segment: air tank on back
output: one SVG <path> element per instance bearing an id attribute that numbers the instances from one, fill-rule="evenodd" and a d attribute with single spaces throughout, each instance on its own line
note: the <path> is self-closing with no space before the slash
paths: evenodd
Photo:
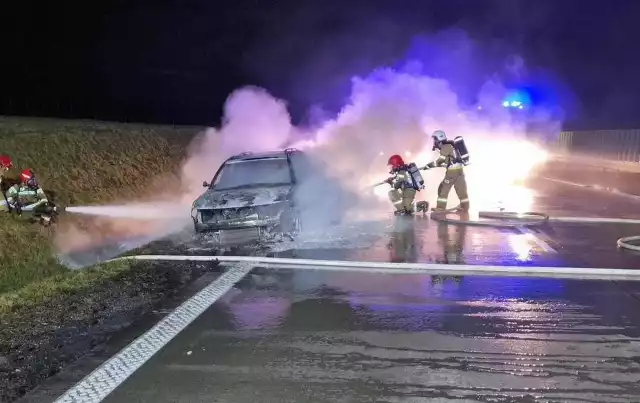
<path id="1" fill-rule="evenodd" d="M 469 164 L 469 153 L 463 138 L 460 136 L 454 137 L 453 144 L 454 150 L 456 151 L 457 157 L 465 166 Z"/>
<path id="2" fill-rule="evenodd" d="M 408 172 L 410 175 L 413 182 L 414 187 L 416 190 L 420 190 L 424 188 L 425 186 L 425 182 L 420 172 L 420 170 L 416 165 L 416 164 L 412 162 L 412 163 L 408 164 Z"/>

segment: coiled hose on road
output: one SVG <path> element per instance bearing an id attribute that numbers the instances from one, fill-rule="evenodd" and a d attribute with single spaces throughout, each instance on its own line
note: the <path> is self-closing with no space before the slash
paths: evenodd
<path id="1" fill-rule="evenodd" d="M 525 212 L 521 213 L 511 212 L 497 212 L 481 211 L 477 213 L 480 220 L 476 220 L 452 217 L 451 214 L 456 211 L 456 208 L 438 212 L 431 212 L 430 217 L 436 221 L 458 225 L 485 226 L 491 227 L 512 228 L 534 226 L 546 224 L 550 218 L 547 214 L 534 212 Z"/>
<path id="2" fill-rule="evenodd" d="M 551 221 L 555 222 L 592 224 L 597 223 L 632 224 L 640 225 L 640 220 L 635 219 L 613 218 L 573 217 L 550 217 L 548 214 L 536 212 L 523 212 L 523 213 L 500 211 L 482 211 L 478 212 L 478 216 L 479 220 L 466 219 L 459 216 L 453 218 L 452 214 L 457 211 L 457 207 L 440 212 L 431 212 L 430 217 L 436 221 L 457 225 L 482 226 L 504 228 L 518 228 L 544 225 Z M 635 235 L 626 237 L 619 238 L 616 243 L 619 248 L 640 252 L 640 245 L 634 244 L 640 240 L 640 235 Z"/>
<path id="3" fill-rule="evenodd" d="M 631 236 L 627 237 L 623 237 L 618 239 L 617 242 L 617 246 L 623 249 L 625 249 L 635 251 L 640 251 L 640 246 L 636 245 L 635 242 L 640 241 L 640 236 Z"/>

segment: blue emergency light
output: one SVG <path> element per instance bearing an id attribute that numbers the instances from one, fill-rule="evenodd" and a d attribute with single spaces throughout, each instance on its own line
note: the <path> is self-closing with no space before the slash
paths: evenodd
<path id="1" fill-rule="evenodd" d="M 529 107 L 531 103 L 531 97 L 526 91 L 520 90 L 515 91 L 510 91 L 503 100 L 502 105 L 504 108 L 517 109 L 521 110 Z"/>

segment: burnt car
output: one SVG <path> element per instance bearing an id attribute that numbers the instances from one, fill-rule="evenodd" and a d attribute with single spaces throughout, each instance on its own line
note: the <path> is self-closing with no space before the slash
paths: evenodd
<path id="1" fill-rule="evenodd" d="M 191 214 L 196 232 L 214 234 L 218 236 L 220 241 L 231 242 L 271 239 L 284 235 L 294 237 L 300 230 L 301 224 L 294 200 L 295 193 L 299 185 L 296 168 L 305 164 L 306 155 L 298 149 L 285 149 L 285 150 L 261 153 L 244 153 L 230 157 L 221 165 L 210 183 L 205 181 L 202 185 L 208 189 L 194 201 Z"/>

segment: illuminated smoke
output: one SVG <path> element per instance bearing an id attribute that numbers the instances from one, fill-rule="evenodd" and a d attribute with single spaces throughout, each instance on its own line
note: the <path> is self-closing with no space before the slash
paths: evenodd
<path id="1" fill-rule="evenodd" d="M 469 189 L 474 209 L 493 209 L 505 203 L 514 209 L 527 209 L 527 192 L 514 191 L 514 185 L 526 177 L 533 166 L 545 158 L 544 151 L 526 139 L 525 125 L 511 121 L 508 111 L 500 107 L 499 93 L 503 90 L 499 81 L 493 79 L 483 86 L 479 99 L 496 107 L 480 111 L 476 106 L 462 107 L 457 96 L 446 80 L 430 77 L 422 73 L 419 64 L 413 63 L 405 70 L 381 68 L 367 76 L 353 78 L 351 98 L 335 119 L 328 120 L 313 131 L 292 127 L 283 103 L 254 88 L 241 89 L 232 94 L 225 110 L 225 125 L 219 130 L 210 130 L 204 134 L 185 166 L 185 179 L 190 188 L 202 193 L 201 182 L 211 178 L 222 161 L 236 152 L 277 149 L 290 135 L 288 144 L 304 150 L 324 168 L 316 174 L 317 181 L 302 193 L 302 208 L 309 211 L 316 222 L 328 222 L 335 218 L 335 211 L 325 220 L 323 214 L 339 209 L 349 215 L 367 214 L 368 209 L 392 209 L 385 197 L 388 187 L 382 185 L 374 191 L 370 185 L 388 177 L 386 162 L 391 154 L 400 154 L 421 166 L 434 159 L 430 134 L 437 129 L 444 129 L 451 137 L 463 135 L 470 151 L 472 164 L 467 170 Z M 435 201 L 437 187 L 445 173 L 442 168 L 423 173 L 428 187 L 417 196 L 422 200 Z M 258 116 L 255 120 L 249 110 L 235 111 L 234 107 L 245 108 L 251 106 Z M 453 207 L 458 201 L 452 189 L 449 206 Z M 237 117 L 244 119 L 241 123 L 233 123 Z M 245 141 L 238 141 L 238 136 L 244 136 Z"/>
<path id="2" fill-rule="evenodd" d="M 421 166 L 435 159 L 429 134 L 436 129 L 446 130 L 450 138 L 460 135 L 465 138 L 471 157 L 471 165 L 466 170 L 472 208 L 491 210 L 500 206 L 515 210 L 528 210 L 532 198 L 527 190 L 516 186 L 526 177 L 534 165 L 545 159 L 545 153 L 527 138 L 525 125 L 512 119 L 509 111 L 501 107 L 501 95 L 505 90 L 498 71 L 481 85 L 474 104 L 462 101 L 460 79 L 453 85 L 446 73 L 466 74 L 464 82 L 468 82 L 469 71 L 482 62 L 482 53 L 463 35 L 456 37 L 455 46 L 438 36 L 431 41 L 448 46 L 440 46 L 437 60 L 441 68 L 437 77 L 428 74 L 432 66 L 425 66 L 420 56 L 399 68 L 382 67 L 365 76 L 353 78 L 350 96 L 341 111 L 334 118 L 322 120 L 324 113 L 313 112 L 313 127 L 294 127 L 285 102 L 256 87 L 247 87 L 236 90 L 226 100 L 222 127 L 205 129 L 191 144 L 187 158 L 182 167 L 182 191 L 174 191 L 170 199 L 181 209 L 188 210 L 193 200 L 203 192 L 202 182 L 211 180 L 222 162 L 232 155 L 247 151 L 269 151 L 291 146 L 305 150 L 311 158 L 315 169 L 308 173 L 298 197 L 298 204 L 303 210 L 303 218 L 317 228 L 345 218 L 358 217 L 373 217 L 376 211 L 391 211 L 392 207 L 386 198 L 388 186 L 370 187 L 388 176 L 386 162 L 390 155 L 399 154 Z M 427 200 L 433 205 L 436 198 L 436 190 L 444 174 L 442 168 L 424 172 L 427 188 L 418 194 L 417 200 Z M 556 131 L 559 124 L 558 114 L 541 109 L 536 111 L 536 119 L 547 123 L 546 127 Z M 144 226 L 119 221 L 111 227 L 111 234 L 145 232 Z M 512 74 L 526 74 L 525 64 L 520 58 L 512 58 L 503 66 Z M 176 223 L 164 223 L 162 217 L 152 231 L 163 234 Z M 452 189 L 448 206 L 453 207 L 458 201 Z M 189 226 L 189 217 L 180 223 Z"/>
<path id="3" fill-rule="evenodd" d="M 198 136 L 193 142 L 190 147 L 189 157 L 183 167 L 183 180 L 190 197 L 202 192 L 202 181 L 211 181 L 221 163 L 227 158 L 235 154 L 248 151 L 253 151 L 257 152 L 275 150 L 284 146 L 287 141 L 297 130 L 292 126 L 291 120 L 284 101 L 272 97 L 266 90 L 255 87 L 246 87 L 235 91 L 229 96 L 225 104 L 222 128 L 209 128 Z"/>

